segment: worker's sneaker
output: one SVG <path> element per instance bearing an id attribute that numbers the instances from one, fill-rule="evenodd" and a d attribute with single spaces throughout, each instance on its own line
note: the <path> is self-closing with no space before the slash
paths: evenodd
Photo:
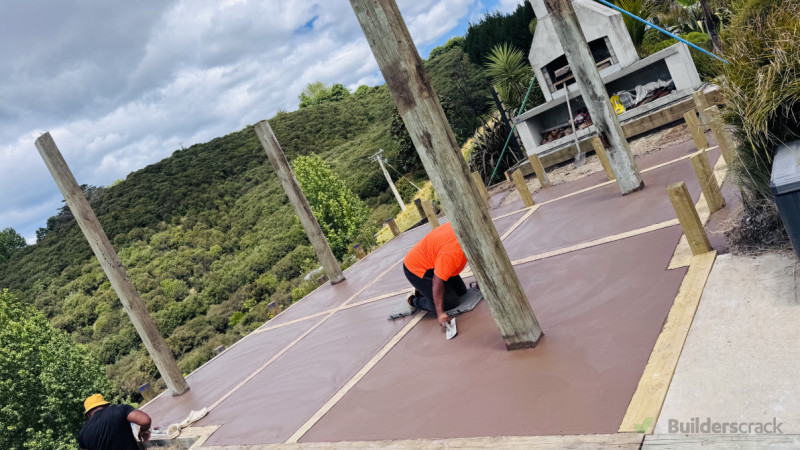
<path id="1" fill-rule="evenodd" d="M 411 289 L 410 293 L 407 296 L 407 302 L 410 307 L 416 309 L 414 305 L 413 301 L 416 297 L 418 295 L 418 291 L 415 289 Z"/>

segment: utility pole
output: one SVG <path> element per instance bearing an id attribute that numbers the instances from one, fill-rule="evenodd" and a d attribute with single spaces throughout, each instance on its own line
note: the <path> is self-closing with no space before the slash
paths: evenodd
<path id="1" fill-rule="evenodd" d="M 547 10 L 552 17 L 553 26 L 585 103 L 603 144 L 623 196 L 645 187 L 640 174 L 609 98 L 604 84 L 596 67 L 587 42 L 580 26 L 571 0 L 543 0 Z"/>
<path id="2" fill-rule="evenodd" d="M 377 161 L 397 201 L 400 206 L 402 211 L 405 211 L 406 209 L 404 202 L 397 189 L 390 175 L 386 169 L 384 165 L 383 156 L 382 158 L 383 149 L 380 149 L 378 153 L 375 154 L 371 157 L 376 161 Z"/>
<path id="3" fill-rule="evenodd" d="M 352 6 L 417 151 L 438 196 L 447 212 L 458 240 L 469 261 L 507 348 L 511 350 L 534 347 L 542 335 L 540 326 L 488 213 L 484 207 L 480 192 L 473 182 L 458 145 L 396 3 L 392 0 L 349 0 Z"/>
<path id="4" fill-rule="evenodd" d="M 180 395 L 190 389 L 175 360 L 173 353 L 166 343 L 122 265 L 115 251 L 92 209 L 51 136 L 48 132 L 36 139 L 35 145 L 62 194 L 75 219 L 93 251 L 158 370 L 173 395 Z"/>
<path id="5" fill-rule="evenodd" d="M 262 120 L 254 126 L 255 131 L 294 209 L 308 237 L 310 242 L 332 285 L 344 281 L 345 277 L 312 211 L 277 140 L 270 126 L 266 120 Z"/>

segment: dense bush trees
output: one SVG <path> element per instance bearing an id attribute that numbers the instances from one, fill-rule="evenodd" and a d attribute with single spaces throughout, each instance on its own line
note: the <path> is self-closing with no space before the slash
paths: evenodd
<path id="1" fill-rule="evenodd" d="M 110 387 L 102 368 L 85 347 L 73 343 L 69 336 L 52 328 L 44 316 L 31 307 L 25 307 L 12 295 L 5 290 L 0 292 L 0 427 L 0 449 L 75 449 L 75 439 L 84 421 L 82 405 L 84 399 L 94 393 L 108 393 Z"/>

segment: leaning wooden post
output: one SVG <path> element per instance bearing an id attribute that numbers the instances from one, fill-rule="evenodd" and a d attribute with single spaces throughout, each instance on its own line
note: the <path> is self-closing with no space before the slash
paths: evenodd
<path id="1" fill-rule="evenodd" d="M 537 154 L 531 154 L 528 158 L 531 165 L 542 188 L 545 189 L 551 187 L 552 185 L 547 174 L 545 169 L 540 159 Z"/>
<path id="2" fill-rule="evenodd" d="M 413 201 L 418 212 L 421 220 L 425 218 L 426 218 L 426 213 L 422 205 L 422 200 L 418 198 Z"/>
<path id="3" fill-rule="evenodd" d="M 684 118 L 698 150 L 703 150 L 708 148 L 708 143 L 703 128 L 698 119 L 696 111 L 694 109 L 684 114 Z"/>
<path id="4" fill-rule="evenodd" d="M 489 208 L 490 195 L 486 187 L 483 183 L 483 180 L 478 171 L 476 171 L 471 174 L 474 182 L 480 192 L 482 197 L 484 201 L 484 207 Z"/>
<path id="5" fill-rule="evenodd" d="M 732 164 L 734 152 L 734 146 L 732 137 L 730 133 L 725 127 L 725 125 L 717 106 L 713 106 L 705 110 L 706 116 L 710 122 L 711 129 L 723 157 L 728 167 Z"/>
<path id="6" fill-rule="evenodd" d="M 691 164 L 698 180 L 705 198 L 709 207 L 709 212 L 712 214 L 725 206 L 725 201 L 710 165 L 706 152 L 703 150 L 699 151 L 690 158 Z"/>
<path id="7" fill-rule="evenodd" d="M 422 162 L 451 222 L 459 242 L 468 259 L 506 345 L 508 349 L 527 348 L 535 346 L 542 334 L 540 327 L 492 222 L 487 209 L 473 207 L 481 202 L 480 193 L 470 178 L 470 173 L 419 56 L 397 6 L 393 0 L 350 0 L 353 8 Z"/>
<path id="8" fill-rule="evenodd" d="M 668 187 L 667 192 L 693 254 L 696 255 L 702 254 L 712 250 L 707 234 L 697 212 L 694 204 L 684 181 L 672 184 Z"/>
<path id="9" fill-rule="evenodd" d="M 440 224 L 436 216 L 433 206 L 431 202 L 425 199 L 422 204 L 425 213 L 430 225 L 434 229 L 441 225 Z"/>
<path id="10" fill-rule="evenodd" d="M 291 167 L 282 150 L 269 124 L 265 119 L 254 126 L 255 131 L 293 207 L 296 214 L 308 237 L 310 242 L 332 285 L 342 282 L 345 278 L 336 258 L 333 253 L 295 177 Z"/>
<path id="11" fill-rule="evenodd" d="M 702 125 L 706 126 L 710 124 L 708 116 L 705 114 L 705 110 L 709 108 L 709 105 L 706 97 L 702 90 L 692 92 L 693 101 L 694 101 L 696 108 L 699 113 L 699 121 Z"/>
<path id="12" fill-rule="evenodd" d="M 389 218 L 386 222 L 394 237 L 395 236 L 396 237 L 400 235 L 401 233 L 398 226 L 393 218 Z"/>
<path id="13" fill-rule="evenodd" d="M 552 17 L 552 23 L 582 96 L 602 142 L 607 151 L 609 161 L 623 195 L 636 191 L 644 187 L 640 174 L 602 80 L 595 64 L 585 37 L 581 29 L 571 0 L 544 0 L 548 12 Z"/>
<path id="14" fill-rule="evenodd" d="M 613 170 L 610 165 L 605 149 L 599 137 L 597 136 L 592 138 L 591 142 L 597 156 L 600 161 L 603 168 L 609 180 L 612 181 L 616 179 Z"/>
<path id="15" fill-rule="evenodd" d="M 512 173 L 512 179 L 515 185 L 526 208 L 530 207 L 534 205 L 534 201 L 531 193 L 520 170 L 517 170 Z"/>
<path id="16" fill-rule="evenodd" d="M 363 248 L 360 244 L 356 244 L 353 246 L 354 252 L 358 260 L 364 259 L 366 256 L 366 254 Z"/>
<path id="17" fill-rule="evenodd" d="M 66 202 L 121 302 L 166 384 L 173 395 L 181 395 L 190 388 L 184 379 L 172 353 L 152 319 L 127 274 L 88 202 L 48 131 L 35 141 L 36 147 L 64 197 Z"/>

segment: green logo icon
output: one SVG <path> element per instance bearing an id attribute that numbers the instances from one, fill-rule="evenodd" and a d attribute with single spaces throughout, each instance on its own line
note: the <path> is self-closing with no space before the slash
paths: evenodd
<path id="1" fill-rule="evenodd" d="M 642 424 L 633 424 L 634 428 L 637 433 L 646 433 L 654 419 L 653 417 L 647 417 Z"/>

